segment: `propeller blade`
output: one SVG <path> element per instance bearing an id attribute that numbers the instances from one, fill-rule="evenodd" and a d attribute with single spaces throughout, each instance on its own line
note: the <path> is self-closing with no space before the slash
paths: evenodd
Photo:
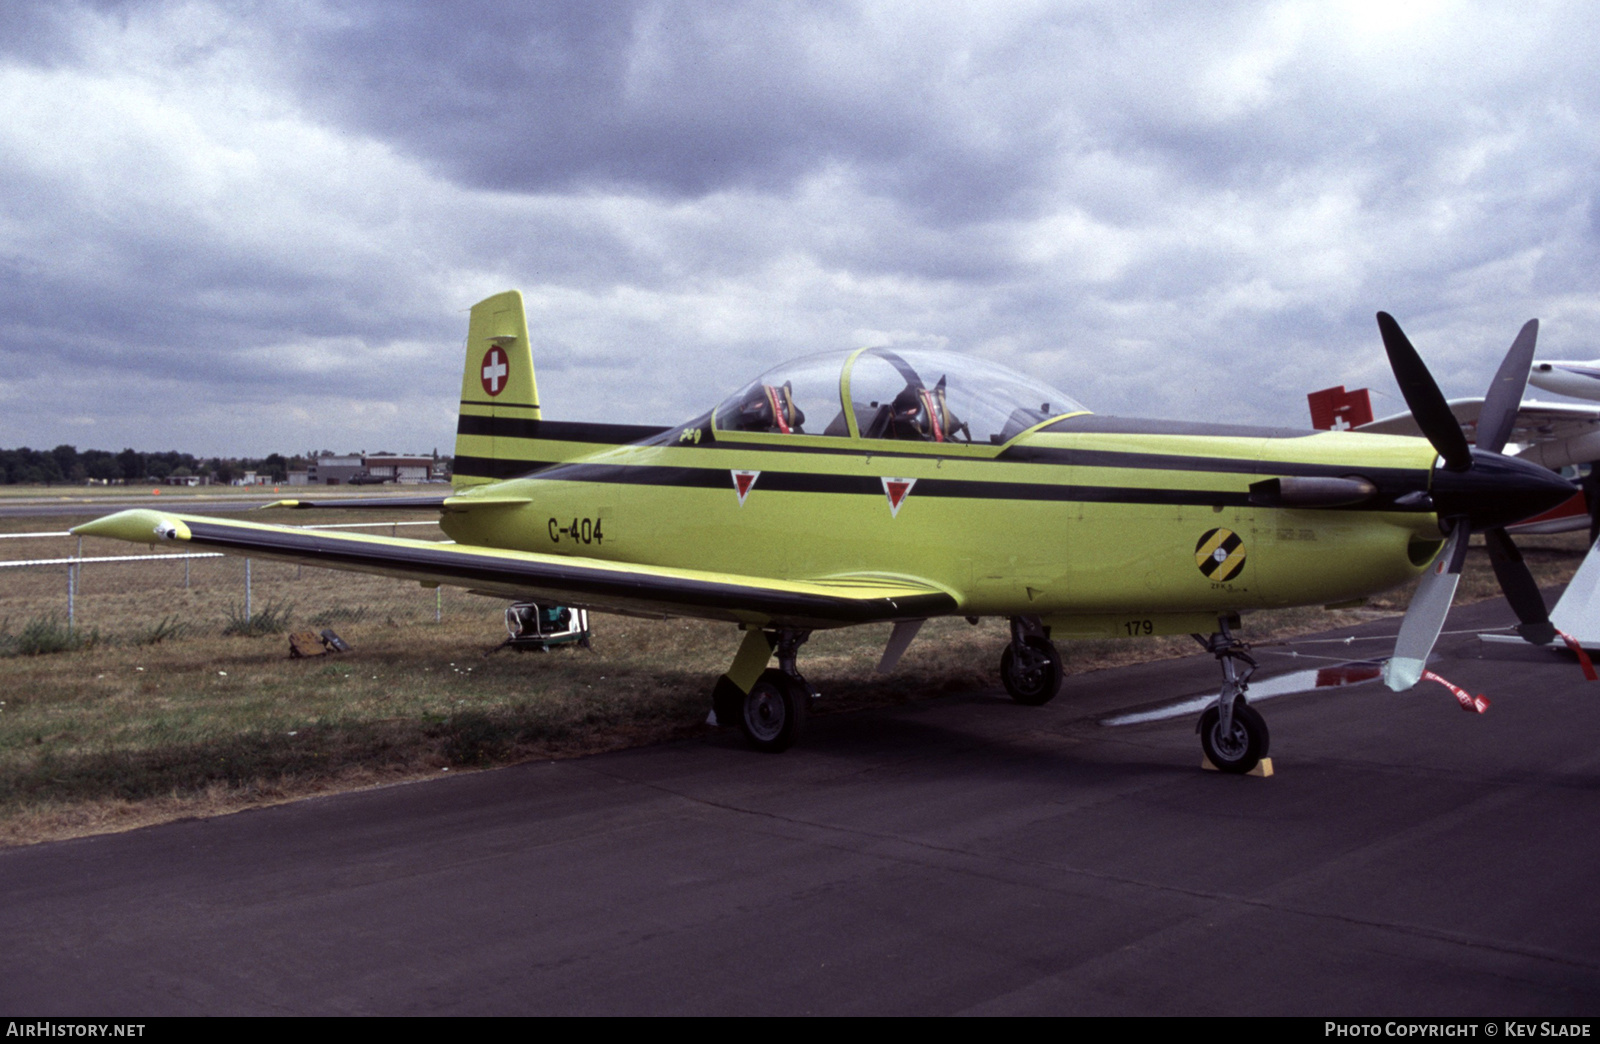
<path id="1" fill-rule="evenodd" d="M 1507 599 L 1521 622 L 1518 631 L 1526 641 L 1541 645 L 1551 642 L 1555 637 L 1555 629 L 1550 622 L 1546 606 L 1537 584 L 1521 554 L 1505 529 L 1496 527 L 1485 531 L 1484 535 L 1491 563 L 1498 581 Z"/>
<path id="2" fill-rule="evenodd" d="M 1405 691 L 1415 685 L 1424 671 L 1427 659 L 1441 631 L 1458 583 L 1471 529 L 1465 519 L 1456 519 L 1444 547 L 1429 570 L 1423 577 L 1401 624 L 1393 656 L 1385 663 L 1382 676 L 1385 684 L 1394 691 Z"/>
<path id="3" fill-rule="evenodd" d="M 1477 427 L 1477 447 L 1499 454 L 1508 440 L 1525 390 L 1534 352 L 1539 320 L 1535 319 L 1525 323 L 1501 364 L 1488 390 Z"/>
<path id="4" fill-rule="evenodd" d="M 1472 466 L 1470 449 L 1458 422 L 1427 368 L 1393 317 L 1384 312 L 1378 312 L 1377 320 L 1391 367 L 1410 411 L 1427 439 L 1444 459 L 1446 467 L 1453 471 L 1464 471 Z"/>

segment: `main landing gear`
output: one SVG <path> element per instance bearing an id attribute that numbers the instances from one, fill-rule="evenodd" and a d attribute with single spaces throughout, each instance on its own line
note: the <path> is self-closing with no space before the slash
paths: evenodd
<path id="1" fill-rule="evenodd" d="M 713 708 L 719 726 L 738 725 L 753 748 L 776 754 L 789 748 L 800 734 L 810 701 L 819 695 L 800 674 L 795 663 L 798 649 L 809 638 L 810 630 L 782 629 L 774 631 L 749 630 L 730 670 L 719 678 L 713 690 Z M 778 668 L 764 667 L 775 650 L 778 658 Z M 747 679 L 745 688 L 739 683 Z"/>
<path id="2" fill-rule="evenodd" d="M 1224 678 L 1217 701 L 1203 712 L 1197 725 L 1202 747 L 1211 764 L 1224 773 L 1237 774 L 1250 773 L 1268 755 L 1270 736 L 1264 718 L 1244 700 L 1248 681 L 1258 665 L 1245 650 L 1249 647 L 1232 635 L 1228 617 L 1220 617 L 1219 632 L 1206 638 L 1198 634 L 1192 635 L 1206 650 L 1218 658 Z"/>
<path id="3" fill-rule="evenodd" d="M 1011 641 L 1002 653 L 1000 664 L 1001 679 L 1006 690 L 1016 702 L 1029 706 L 1042 706 L 1057 696 L 1064 674 L 1062 657 L 1037 617 L 1011 617 Z"/>

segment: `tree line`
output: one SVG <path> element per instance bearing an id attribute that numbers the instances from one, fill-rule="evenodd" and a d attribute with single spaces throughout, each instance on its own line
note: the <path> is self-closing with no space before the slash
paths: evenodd
<path id="1" fill-rule="evenodd" d="M 273 482 L 285 482 L 289 470 L 306 470 L 308 458 L 302 455 L 287 457 L 275 452 L 262 458 L 198 457 L 177 451 L 143 452 L 128 448 L 118 453 L 95 449 L 80 452 L 72 445 L 60 445 L 51 450 L 36 450 L 26 447 L 0 450 L 0 474 L 5 484 L 82 485 L 91 480 L 114 484 L 139 484 L 162 481 L 173 476 L 202 476 L 216 483 L 227 484 L 249 472 L 270 476 Z"/>

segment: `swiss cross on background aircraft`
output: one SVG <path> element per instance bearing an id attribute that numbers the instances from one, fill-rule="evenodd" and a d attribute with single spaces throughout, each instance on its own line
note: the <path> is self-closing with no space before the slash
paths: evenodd
<path id="1" fill-rule="evenodd" d="M 1313 427 L 1323 430 L 1350 430 L 1372 421 L 1373 417 L 1367 388 L 1347 392 L 1342 385 L 1309 394 L 1308 401 L 1310 405 Z"/>
<path id="2" fill-rule="evenodd" d="M 1519 354 L 1478 414 L 1478 448 L 1471 448 L 1419 357 L 1391 318 L 1379 315 L 1385 348 L 1424 438 L 1094 416 L 1062 391 L 970 356 L 878 346 L 813 356 L 772 370 L 697 417 L 671 428 L 547 421 L 540 414 L 522 295 L 510 290 L 471 309 L 451 496 L 353 503 L 437 509 L 449 544 L 141 510 L 127 511 L 77 527 L 76 533 L 146 542 L 169 541 L 463 587 L 479 593 L 614 612 L 719 619 L 743 637 L 711 695 L 718 722 L 739 725 L 752 745 L 771 752 L 789 747 L 816 692 L 797 668 L 799 651 L 813 630 L 876 622 L 892 624 L 879 670 L 890 670 L 929 616 L 1003 617 L 1011 624 L 999 675 L 1018 702 L 1037 706 L 1055 697 L 1064 671 L 1057 640 L 1192 633 L 1219 659 L 1225 681 L 1198 724 L 1205 755 L 1226 772 L 1248 772 L 1268 754 L 1268 728 L 1244 696 L 1253 662 L 1233 633 L 1241 611 L 1349 602 L 1424 574 L 1383 676 L 1394 690 L 1415 685 L 1449 607 L 1470 533 L 1483 532 L 1526 639 L 1546 643 L 1556 630 L 1504 527 L 1570 497 L 1574 485 L 1542 466 L 1502 455 L 1528 366 Z"/>

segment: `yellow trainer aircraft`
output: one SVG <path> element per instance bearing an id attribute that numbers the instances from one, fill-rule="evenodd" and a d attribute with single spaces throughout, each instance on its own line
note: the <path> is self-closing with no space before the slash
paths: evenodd
<path id="1" fill-rule="evenodd" d="M 1431 442 L 1413 438 L 1095 416 L 1062 392 L 998 366 L 957 354 L 883 347 L 809 357 L 764 374 L 701 416 L 672 428 L 547 421 L 541 416 L 522 295 L 510 290 L 471 309 L 451 496 L 413 499 L 410 506 L 437 508 L 452 544 L 322 531 L 139 509 L 78 526 L 77 534 L 182 544 L 464 587 L 485 594 L 639 615 L 700 617 L 737 624 L 745 636 L 712 694 L 718 721 L 739 724 L 754 747 L 775 752 L 792 744 L 814 691 L 797 668 L 797 652 L 813 630 L 877 621 L 894 624 L 879 670 L 891 669 L 926 618 L 1004 616 L 1012 627 L 999 670 L 1007 691 L 1025 705 L 1050 701 L 1062 681 L 1057 639 L 1194 633 L 1221 662 L 1225 684 L 1198 724 L 1204 751 L 1224 771 L 1247 772 L 1268 752 L 1268 728 L 1243 697 L 1252 662 L 1231 629 L 1247 609 L 1351 602 L 1428 571 L 1385 674 L 1394 689 L 1415 684 L 1448 609 L 1470 531 L 1487 530 L 1497 569 L 1531 640 L 1549 640 L 1543 600 L 1502 527 L 1570 497 L 1572 484 L 1543 469 L 1500 455 L 1492 419 L 1516 411 L 1533 344 L 1517 342 L 1485 407 L 1479 448 L 1469 448 L 1430 375 L 1391 318 L 1378 318 L 1402 390 Z"/>

